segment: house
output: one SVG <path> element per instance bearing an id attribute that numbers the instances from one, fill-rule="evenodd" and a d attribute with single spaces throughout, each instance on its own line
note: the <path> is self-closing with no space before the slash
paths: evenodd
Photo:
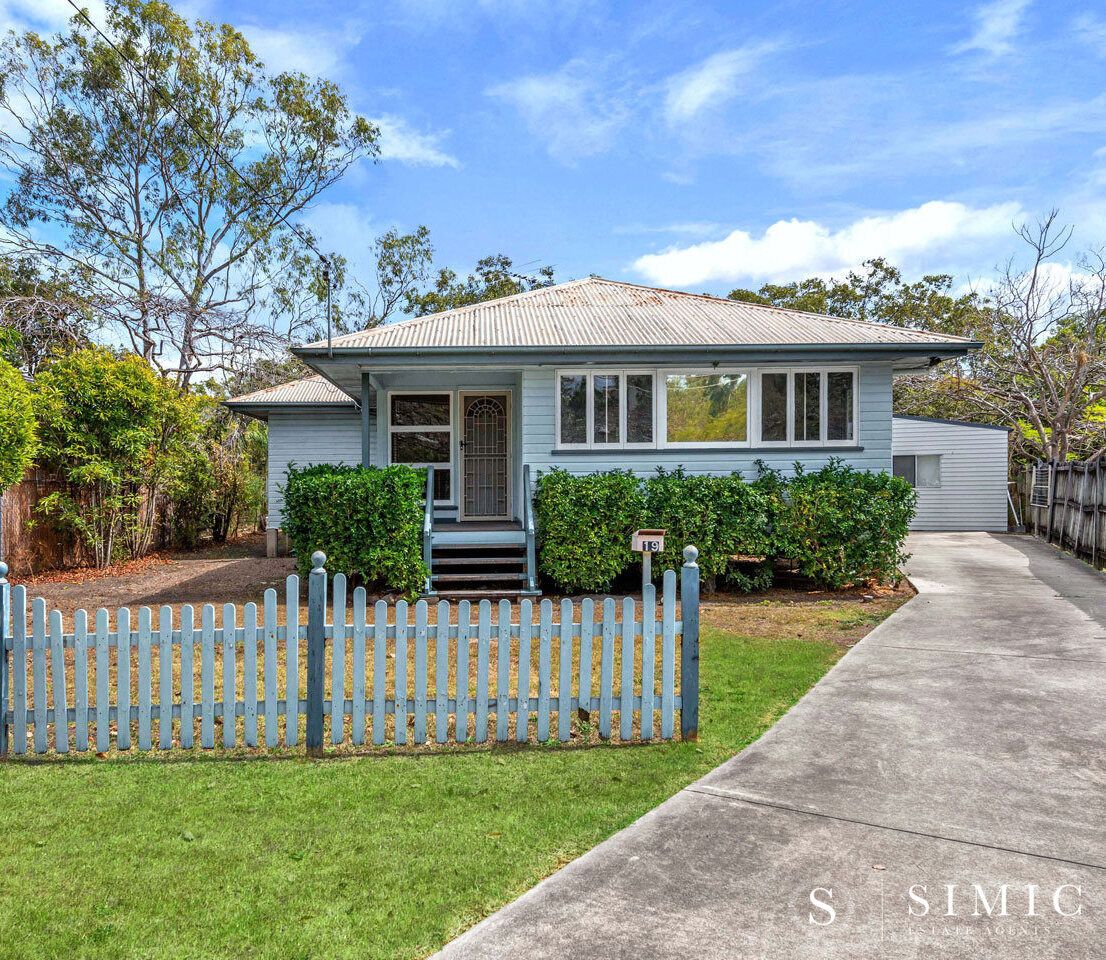
<path id="1" fill-rule="evenodd" d="M 893 472 L 909 481 L 917 491 L 917 509 L 911 525 L 912 530 L 1006 532 L 1008 524 L 1009 428 L 979 423 L 896 415 L 892 424 Z"/>
<path id="2" fill-rule="evenodd" d="M 281 489 L 289 463 L 406 464 L 431 467 L 435 503 L 426 543 L 437 586 L 464 581 L 466 561 L 482 560 L 487 575 L 502 574 L 534 587 L 532 554 L 527 561 L 529 486 L 536 474 L 559 466 L 579 474 L 618 467 L 646 474 L 661 466 L 695 472 L 756 474 L 758 461 L 789 472 L 796 461 L 815 469 L 836 456 L 862 470 L 892 469 L 892 378 L 899 372 L 922 370 L 979 346 L 967 339 L 589 277 L 298 347 L 294 350 L 318 375 L 228 401 L 228 407 L 269 421 L 269 517 L 271 546 L 282 520 Z"/>

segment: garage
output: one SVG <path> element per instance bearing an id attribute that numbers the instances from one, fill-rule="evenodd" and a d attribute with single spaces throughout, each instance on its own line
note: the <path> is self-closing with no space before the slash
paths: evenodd
<path id="1" fill-rule="evenodd" d="M 893 472 L 910 482 L 917 492 L 917 511 L 910 529 L 934 531 L 978 531 L 1003 532 L 1008 529 L 1007 497 L 1009 428 L 984 424 L 911 416 L 894 416 L 892 430 Z"/>

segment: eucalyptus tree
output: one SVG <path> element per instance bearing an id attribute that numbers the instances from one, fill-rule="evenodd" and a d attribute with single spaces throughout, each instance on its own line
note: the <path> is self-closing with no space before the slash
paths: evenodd
<path id="1" fill-rule="evenodd" d="M 8 254 L 23 255 L 75 278 L 93 310 L 134 350 L 184 387 L 197 375 L 238 368 L 246 354 L 285 344 L 297 325 L 316 326 L 325 300 L 321 260 L 304 254 L 315 242 L 297 218 L 354 163 L 378 154 L 378 129 L 352 112 L 342 91 L 333 83 L 292 72 L 269 74 L 233 26 L 186 20 L 158 0 L 110 0 L 103 33 L 79 14 L 59 36 L 13 35 L 0 47 L 0 159 L 14 174 L 14 184 L 0 213 L 0 231 Z M 300 303 L 305 289 L 313 294 L 313 304 Z"/>

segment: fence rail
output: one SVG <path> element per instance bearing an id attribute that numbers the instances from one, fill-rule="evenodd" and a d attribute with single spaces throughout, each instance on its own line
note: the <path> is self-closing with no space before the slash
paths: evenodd
<path id="1" fill-rule="evenodd" d="M 647 586 L 640 605 L 632 598 L 561 602 L 557 621 L 551 601 L 521 600 L 516 621 L 509 601 L 434 605 L 434 622 L 427 601 L 369 604 L 364 588 L 356 588 L 348 605 L 346 577 L 338 573 L 329 587 L 321 553 L 312 558 L 306 621 L 301 620 L 299 577 L 290 576 L 285 584 L 286 623 L 278 623 L 277 591 L 266 590 L 262 606 L 246 604 L 240 624 L 235 605 L 224 605 L 218 627 L 214 606 L 182 607 L 178 624 L 169 605 L 157 611 L 119 609 L 112 631 L 108 611 L 76 612 L 70 632 L 40 597 L 29 603 L 23 586 L 9 587 L 0 563 L 0 755 L 73 751 L 150 750 L 304 746 L 311 755 L 330 745 L 403 744 L 568 740 L 596 729 L 600 739 L 645 740 L 673 738 L 678 710 L 682 738 L 696 737 L 698 720 L 698 571 L 695 548 L 686 549 L 678 599 L 675 571 L 665 572 L 659 619 L 655 587 Z"/>
<path id="2" fill-rule="evenodd" d="M 1019 476 L 1017 486 L 1027 529 L 1042 539 L 1068 550 L 1099 567 L 1106 565 L 1106 473 L 1101 460 L 1090 461 L 1042 462 Z"/>

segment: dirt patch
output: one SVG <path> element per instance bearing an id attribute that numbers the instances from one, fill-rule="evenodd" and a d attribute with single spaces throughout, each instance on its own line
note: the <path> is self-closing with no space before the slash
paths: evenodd
<path id="1" fill-rule="evenodd" d="M 161 554 L 139 561 L 116 565 L 106 570 L 84 569 L 23 579 L 16 574 L 11 575 L 12 582 L 26 584 L 29 597 L 44 597 L 51 609 L 59 609 L 68 620 L 80 608 L 91 612 L 100 608 L 172 606 L 176 615 L 184 604 L 200 605 L 233 603 L 239 607 L 251 601 L 260 605 L 265 588 L 275 587 L 282 596 L 286 577 L 296 571 L 290 558 L 265 558 L 263 537 L 254 536 L 221 546 L 187 553 Z"/>

